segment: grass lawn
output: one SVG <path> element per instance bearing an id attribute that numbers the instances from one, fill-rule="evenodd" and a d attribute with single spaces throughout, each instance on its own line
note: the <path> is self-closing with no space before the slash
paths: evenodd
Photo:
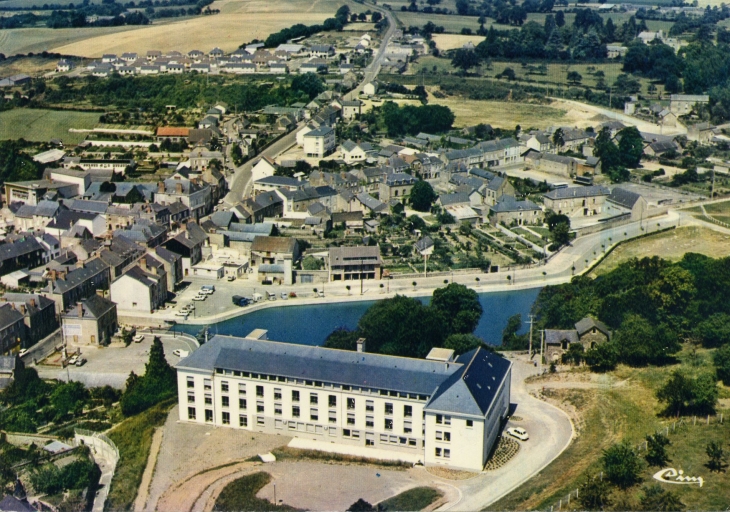
<path id="1" fill-rule="evenodd" d="M 692 427 L 692 416 L 683 420 L 690 423 L 672 432 L 675 419 L 660 416 L 663 407 L 655 397 L 655 392 L 678 365 L 664 367 L 632 368 L 621 366 L 606 376 L 599 377 L 597 386 L 586 389 L 545 389 L 544 396 L 563 403 L 564 408 L 574 411 L 572 415 L 578 435 L 565 452 L 537 476 L 490 507 L 486 510 L 548 510 L 563 498 L 563 507 L 576 511 L 581 505 L 572 501 L 570 507 L 566 507 L 565 497 L 579 486 L 585 476 L 593 476 L 600 471 L 600 458 L 604 449 L 613 444 L 624 440 L 637 447 L 647 435 L 669 427 L 671 444 L 668 449 L 671 460 L 668 466 L 683 470 L 689 476 L 701 476 L 706 480 L 703 488 L 692 486 L 665 486 L 666 490 L 674 491 L 690 510 L 722 510 L 727 506 L 726 475 L 711 474 L 704 465 L 707 460 L 704 448 L 710 440 L 722 440 L 726 449 L 730 428 L 727 422 L 723 425 L 717 424 L 719 415 L 711 418 L 711 425 L 698 424 Z M 659 469 L 644 464 L 641 474 L 642 482 L 626 491 L 624 497 L 631 502 L 638 502 L 642 485 L 651 485 L 654 481 L 651 476 Z M 720 398 L 730 394 L 728 388 L 720 386 Z M 617 499 L 622 492 L 614 489 L 613 500 Z M 728 409 L 717 409 L 727 417 Z M 704 353 L 705 361 L 709 361 L 709 353 Z M 683 359 L 687 349 L 678 358 Z M 637 510 L 638 504 L 629 508 Z M 609 387 L 611 381 L 618 384 Z M 693 368 L 684 366 L 689 372 Z"/>
<path id="2" fill-rule="evenodd" d="M 131 510 L 148 460 L 154 429 L 159 426 L 163 425 L 167 418 L 169 411 L 176 402 L 172 400 L 161 403 L 142 413 L 125 420 L 108 433 L 108 437 L 114 442 L 120 453 L 120 459 L 117 466 L 106 503 L 107 510 Z"/>
<path id="3" fill-rule="evenodd" d="M 39 141 L 46 142 L 51 139 L 56 138 L 60 139 L 67 144 L 77 144 L 85 138 L 86 133 L 75 133 L 69 132 L 69 128 L 86 129 L 94 128 L 98 122 L 100 114 L 87 112 L 65 111 L 58 111 L 39 109 L 17 108 L 11 110 L 0 112 L 0 140 L 21 138 L 31 141 Z"/>
<path id="4" fill-rule="evenodd" d="M 524 127 L 530 127 L 545 128 L 552 125 L 564 124 L 567 111 L 550 106 L 524 103 L 509 103 L 508 108 L 504 102 L 471 100 L 455 96 L 446 98 L 430 98 L 428 103 L 447 106 L 453 111 L 456 117 L 454 127 L 472 126 L 481 123 L 488 123 L 495 127 L 507 129 L 513 129 L 518 124 Z"/>
<path id="5" fill-rule="evenodd" d="M 439 490 L 429 487 L 416 487 L 399 494 L 380 503 L 378 509 L 385 511 L 417 511 L 422 510 L 444 495 Z"/>
<path id="6" fill-rule="evenodd" d="M 265 499 L 261 499 L 256 497 L 258 491 L 271 481 L 271 477 L 268 473 L 262 472 L 257 472 L 237 479 L 226 485 L 216 500 L 213 511 L 266 511 L 283 510 L 288 511 L 299 510 L 283 504 L 278 506 Z"/>
<path id="7" fill-rule="evenodd" d="M 590 277 L 594 277 L 609 272 L 614 269 L 621 263 L 633 258 L 638 258 L 658 256 L 671 261 L 676 261 L 682 258 L 685 253 L 691 252 L 703 254 L 712 257 L 724 257 L 730 252 L 730 235 L 723 234 L 708 228 L 689 226 L 667 231 L 651 236 L 621 244 L 591 272 Z"/>
<path id="8" fill-rule="evenodd" d="M 717 219 L 724 222 L 730 222 L 730 201 L 721 202 L 710 204 L 705 206 L 705 210 L 708 214 Z M 701 214 L 701 209 L 698 208 L 699 212 L 697 212 Z"/>

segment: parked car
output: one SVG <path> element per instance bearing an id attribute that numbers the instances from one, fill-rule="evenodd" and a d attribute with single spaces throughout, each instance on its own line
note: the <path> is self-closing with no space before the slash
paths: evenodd
<path id="1" fill-rule="evenodd" d="M 525 429 L 518 427 L 507 428 L 507 433 L 513 437 L 523 441 L 527 441 L 529 439 L 529 435 Z"/>
<path id="2" fill-rule="evenodd" d="M 206 285 L 202 286 L 199 292 L 199 294 L 203 294 L 210 295 L 214 293 L 215 291 L 215 286 L 213 285 Z"/>
<path id="3" fill-rule="evenodd" d="M 88 360 L 82 357 L 79 357 L 75 362 L 74 364 L 79 367 L 84 365 L 87 361 Z"/>
<path id="4" fill-rule="evenodd" d="M 207 295 L 205 294 L 201 294 L 194 296 L 192 300 L 195 301 L 204 301 L 207 299 Z"/>
<path id="5" fill-rule="evenodd" d="M 135 343 L 139 343 L 143 341 L 145 337 L 145 336 L 141 334 L 137 334 L 139 335 L 136 335 L 132 338 Z"/>
<path id="6" fill-rule="evenodd" d="M 193 303 L 189 303 L 184 306 L 183 306 L 182 310 L 186 311 L 191 312 L 194 310 L 195 310 L 195 306 Z"/>
<path id="7" fill-rule="evenodd" d="M 264 299 L 262 295 L 258 293 L 254 293 L 252 296 L 253 303 L 254 302 L 258 302 Z"/>
<path id="8" fill-rule="evenodd" d="M 230 275 L 227 277 L 227 281 L 231 282 L 236 280 L 236 276 L 232 275 Z"/>
<path id="9" fill-rule="evenodd" d="M 281 292 L 281 299 L 286 300 L 289 298 L 289 294 L 286 292 Z"/>
<path id="10" fill-rule="evenodd" d="M 175 316 L 181 316 L 186 317 L 189 315 L 189 311 L 184 309 L 176 312 L 175 311 Z"/>
<path id="11" fill-rule="evenodd" d="M 67 364 L 70 365 L 74 365 L 77 361 L 78 357 L 77 355 L 73 355 L 67 360 Z"/>
<path id="12" fill-rule="evenodd" d="M 267 299 L 271 301 L 275 301 L 277 299 L 276 294 L 277 293 L 271 292 L 266 292 L 267 296 Z"/>
<path id="13" fill-rule="evenodd" d="M 177 349 L 173 351 L 173 355 L 177 356 L 181 358 L 187 357 L 189 355 L 189 351 L 184 350 L 180 349 Z"/>

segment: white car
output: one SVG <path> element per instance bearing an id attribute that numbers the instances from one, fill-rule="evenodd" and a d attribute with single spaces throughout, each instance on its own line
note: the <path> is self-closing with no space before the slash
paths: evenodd
<path id="1" fill-rule="evenodd" d="M 181 358 L 187 357 L 189 355 L 189 351 L 178 349 L 177 349 L 173 351 L 173 355 L 177 356 Z"/>
<path id="2" fill-rule="evenodd" d="M 77 363 L 78 356 L 74 355 L 70 357 L 67 362 L 68 365 L 75 365 L 76 361 Z"/>
<path id="3" fill-rule="evenodd" d="M 230 275 L 227 277 L 227 281 L 231 282 L 236 280 L 236 277 L 234 275 Z"/>
<path id="4" fill-rule="evenodd" d="M 139 335 L 136 335 L 132 338 L 133 342 L 138 343 L 142 342 L 144 340 L 145 336 L 141 334 L 137 334 Z"/>
<path id="5" fill-rule="evenodd" d="M 197 295 L 191 299 L 194 301 L 204 301 L 207 299 L 207 295 Z"/>
<path id="6" fill-rule="evenodd" d="M 518 427 L 507 428 L 507 433 L 511 436 L 523 441 L 527 441 L 529 438 L 527 431 L 522 428 Z"/>
<path id="7" fill-rule="evenodd" d="M 189 314 L 188 310 L 180 310 L 182 311 L 177 311 L 175 314 L 175 316 L 180 316 L 187 317 Z"/>
<path id="8" fill-rule="evenodd" d="M 195 310 L 195 305 L 192 303 L 190 303 L 183 306 L 182 310 L 185 311 L 191 311 Z"/>

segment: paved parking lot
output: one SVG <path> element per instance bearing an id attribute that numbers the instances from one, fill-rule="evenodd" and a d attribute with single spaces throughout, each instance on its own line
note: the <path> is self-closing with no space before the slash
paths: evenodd
<path id="1" fill-rule="evenodd" d="M 39 365 L 36 369 L 42 378 L 79 381 L 90 387 L 108 385 L 122 389 L 131 370 L 139 375 L 144 373 L 145 365 L 149 358 L 149 351 L 154 337 L 147 333 L 144 340 L 140 343 L 132 343 L 127 347 L 95 347 L 81 348 L 81 356 L 87 359 L 87 363 L 80 367 L 70 366 L 65 369 L 55 366 Z M 172 352 L 177 349 L 190 351 L 195 350 L 195 346 L 189 339 L 170 335 L 161 335 L 166 358 L 171 365 L 176 363 L 181 359 Z"/>

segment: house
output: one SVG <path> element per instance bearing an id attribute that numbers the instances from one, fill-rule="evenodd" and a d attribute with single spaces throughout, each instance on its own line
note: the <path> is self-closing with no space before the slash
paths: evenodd
<path id="1" fill-rule="evenodd" d="M 328 266 L 330 275 L 328 280 L 333 281 L 367 280 L 370 279 L 380 280 L 382 273 L 381 269 L 382 263 L 379 246 L 356 246 L 354 247 L 330 247 L 328 257 L 329 262 Z"/>
<path id="2" fill-rule="evenodd" d="M 373 82 L 369 82 L 363 86 L 363 93 L 368 96 L 372 96 L 376 95 L 378 91 L 379 85 L 377 81 L 371 81 Z"/>
<path id="3" fill-rule="evenodd" d="M 555 189 L 543 195 L 545 209 L 550 209 L 559 214 L 564 214 L 570 217 L 579 216 L 588 216 L 600 214 L 604 212 L 604 205 L 610 193 L 608 189 L 602 186 L 592 186 L 561 188 Z"/>
<path id="4" fill-rule="evenodd" d="M 49 192 L 55 193 L 62 198 L 70 198 L 79 194 L 78 186 L 71 183 L 51 181 L 49 180 L 31 180 L 33 181 L 11 182 L 5 182 L 5 200 L 9 203 L 17 202 L 26 204 L 37 205 L 44 197 Z"/>
<path id="5" fill-rule="evenodd" d="M 537 133 L 531 135 L 525 142 L 526 148 L 532 149 L 539 152 L 544 153 L 554 151 L 555 148 L 549 136 L 543 133 Z"/>
<path id="6" fill-rule="evenodd" d="M 326 59 L 335 55 L 335 49 L 332 45 L 320 44 L 316 44 L 311 46 L 309 50 L 309 54 L 311 57 L 324 58 Z"/>
<path id="7" fill-rule="evenodd" d="M 490 207 L 489 221 L 492 225 L 503 224 L 507 226 L 518 225 L 542 225 L 544 218 L 543 210 L 536 204 L 529 200 L 524 200 L 518 201 L 513 196 L 503 195 L 496 204 Z"/>
<path id="8" fill-rule="evenodd" d="M 547 173 L 566 177 L 570 177 L 577 174 L 578 161 L 574 158 L 565 156 L 547 153 L 539 154 L 535 163 L 537 170 Z"/>
<path id="9" fill-rule="evenodd" d="M 58 73 L 67 72 L 73 69 L 75 66 L 73 62 L 69 60 L 63 59 L 62 59 L 57 62 L 56 68 L 56 72 Z"/>
<path id="10" fill-rule="evenodd" d="M 111 299 L 116 303 L 119 310 L 133 312 L 152 313 L 163 306 L 167 299 L 168 292 L 167 273 L 163 263 L 150 255 L 144 255 L 138 265 L 131 268 L 111 284 L 110 291 Z"/>
<path id="11" fill-rule="evenodd" d="M 677 115 L 669 110 L 665 108 L 660 111 L 657 115 L 659 122 L 662 126 L 675 127 L 677 124 Z"/>
<path id="12" fill-rule="evenodd" d="M 364 218 L 361 211 L 348 212 L 337 212 L 333 213 L 331 218 L 333 226 L 344 226 L 346 230 L 362 231 L 364 228 Z"/>
<path id="13" fill-rule="evenodd" d="M 612 45 L 608 44 L 610 45 L 606 45 L 607 53 L 607 58 L 612 59 L 621 58 L 627 53 L 628 49 L 626 46 L 618 45 Z"/>
<path id="14" fill-rule="evenodd" d="M 442 358 L 420 359 L 371 354 L 364 351 L 367 340 L 361 340 L 355 352 L 268 341 L 266 330 L 255 330 L 245 338 L 217 336 L 177 364 L 180 422 L 293 436 L 319 441 L 322 450 L 332 445 L 335 449 L 386 450 L 396 457 L 409 462 L 478 472 L 482 470 L 509 412 L 511 372 L 511 361 L 479 348 L 455 358 L 449 350 Z M 269 380 L 259 379 L 260 375 L 270 375 Z"/>
<path id="15" fill-rule="evenodd" d="M 20 359 L 14 354 L 9 356 L 0 355 L 0 390 L 6 389 L 13 381 Z M 18 507 L 17 503 L 22 503 L 16 499 L 10 500 L 8 499 L 13 497 L 9 495 L 0 501 L 0 510 L 23 511 L 35 512 L 35 510 L 29 506 L 22 508 Z M 4 354 L 1 350 L 0 354 Z"/>
<path id="16" fill-rule="evenodd" d="M 355 196 L 357 202 L 355 206 L 359 211 L 368 211 L 374 214 L 384 214 L 388 212 L 388 205 L 385 203 L 365 192 L 361 192 Z"/>
<path id="17" fill-rule="evenodd" d="M 365 160 L 367 156 L 366 152 L 362 148 L 361 146 L 348 139 L 340 145 L 340 151 L 342 155 L 342 159 L 349 165 L 361 162 Z"/>
<path id="18" fill-rule="evenodd" d="M 316 158 L 322 158 L 328 155 L 334 150 L 336 146 L 334 129 L 328 126 L 324 125 L 316 129 L 310 131 L 303 135 L 303 142 L 304 152 L 307 157 Z"/>
<path id="19" fill-rule="evenodd" d="M 88 213 L 79 211 L 61 210 L 57 214 L 45 227 L 45 231 L 57 238 L 61 238 L 62 234 L 77 226 L 87 229 L 92 236 L 97 237 L 103 235 L 107 230 L 107 226 L 105 217 L 97 213 Z"/>
<path id="20" fill-rule="evenodd" d="M 261 179 L 273 176 L 276 171 L 276 163 L 270 157 L 264 156 L 255 163 L 251 171 L 251 181 L 256 182 Z"/>
<path id="21" fill-rule="evenodd" d="M 379 199 L 382 201 L 388 201 L 392 199 L 396 199 L 400 200 L 410 195 L 411 190 L 418 180 L 417 178 L 405 173 L 392 173 L 387 175 L 383 181 L 379 183 L 378 189 L 379 191 Z"/>
<path id="22" fill-rule="evenodd" d="M 251 265 L 258 274 L 257 280 L 261 282 L 266 281 L 288 285 L 293 283 L 292 267 L 300 257 L 299 246 L 296 239 L 292 238 L 269 236 L 255 236 L 251 248 Z"/>
<path id="23" fill-rule="evenodd" d="M 192 267 L 202 260 L 202 248 L 208 238 L 207 234 L 194 222 L 188 222 L 185 227 L 184 231 L 166 241 L 163 246 L 168 250 L 178 254 L 182 257 L 182 268 L 184 277 L 190 275 Z"/>
<path id="24" fill-rule="evenodd" d="M 99 291 L 108 290 L 110 281 L 110 269 L 100 258 L 94 258 L 79 264 L 79 267 L 71 270 L 59 270 L 53 269 L 46 271 L 48 283 L 43 290 L 46 296 L 55 302 L 56 313 L 59 314 L 78 302 L 95 294 Z"/>
<path id="25" fill-rule="evenodd" d="M 60 168 L 61 169 L 46 169 L 44 172 L 44 178 L 53 181 L 75 184 L 78 188 L 78 194 L 83 195 L 91 183 L 91 173 L 84 170 L 76 170 Z"/>
<path id="26" fill-rule="evenodd" d="M 362 111 L 362 102 L 359 100 L 336 100 L 336 104 L 341 108 L 341 115 L 343 119 L 347 121 L 354 119 L 361 115 Z"/>
<path id="27" fill-rule="evenodd" d="M 209 151 L 202 147 L 195 147 L 188 155 L 189 160 L 185 164 L 193 171 L 198 171 L 207 169 L 210 165 L 212 161 L 216 160 L 221 164 L 225 163 L 225 156 L 219 151 Z"/>
<path id="28" fill-rule="evenodd" d="M 639 194 L 619 187 L 614 187 L 607 199 L 607 206 L 618 213 L 629 213 L 631 221 L 642 220 L 647 216 L 648 203 L 646 199 Z"/>
<path id="29" fill-rule="evenodd" d="M 648 156 L 652 156 L 657 157 L 663 154 L 668 152 L 677 151 L 677 145 L 673 141 L 669 140 L 658 140 L 651 143 L 644 148 L 644 154 Z"/>
<path id="30" fill-rule="evenodd" d="M 29 344 L 26 327 L 24 321 L 24 315 L 10 302 L 5 304 L 0 304 L 0 355 L 9 355 L 18 351 L 22 348 L 29 348 Z"/>
<path id="31" fill-rule="evenodd" d="M 7 293 L 2 297 L 0 297 L 0 304 L 6 303 L 10 304 L 23 315 L 23 323 L 25 324 L 26 332 L 25 340 L 27 344 L 24 348 L 32 345 L 45 338 L 58 328 L 58 323 L 56 317 L 54 302 L 42 295 L 29 293 Z"/>
<path id="32" fill-rule="evenodd" d="M 45 257 L 45 249 L 34 236 L 24 235 L 16 239 L 9 240 L 4 243 L 0 244 L 0 276 L 8 274 L 17 270 L 32 268 L 39 266 L 46 262 Z"/>
<path id="33" fill-rule="evenodd" d="M 196 221 L 209 213 L 212 209 L 212 188 L 200 178 L 187 179 L 179 174 L 175 175 L 165 180 L 158 183 L 158 189 L 155 195 L 155 202 L 170 207 L 172 204 L 180 202 L 186 206 L 190 212 L 190 216 Z"/>
<path id="34" fill-rule="evenodd" d="M 673 94 L 670 97 L 670 105 L 669 110 L 678 116 L 687 115 L 693 110 L 696 105 L 703 105 L 709 103 L 709 95 L 697 95 Z"/>
<path id="35" fill-rule="evenodd" d="M 560 362 L 563 356 L 569 349 L 571 344 L 578 344 L 582 345 L 584 350 L 589 350 L 597 345 L 611 340 L 612 333 L 605 324 L 591 317 L 586 317 L 575 324 L 575 329 L 566 330 L 546 329 L 544 336 L 546 351 L 545 357 L 548 362 Z"/>
<path id="36" fill-rule="evenodd" d="M 80 301 L 71 307 L 61 315 L 64 340 L 67 345 L 80 346 L 103 346 L 109 344 L 118 327 L 117 308 L 115 303 L 98 295 L 94 294 L 89 297 Z"/>
<path id="37" fill-rule="evenodd" d="M 186 127 L 180 127 L 162 126 L 157 128 L 156 136 L 157 142 L 163 142 L 164 140 L 168 140 L 172 142 L 187 142 L 191 129 Z"/>
<path id="38" fill-rule="evenodd" d="M 162 263 L 167 274 L 167 285 L 169 293 L 173 293 L 176 291 L 176 287 L 183 279 L 182 260 L 182 256 L 169 250 L 161 246 L 154 248 L 154 252 L 149 252 L 148 255 L 156 259 Z"/>
<path id="39" fill-rule="evenodd" d="M 491 206 L 495 204 L 503 195 L 514 196 L 515 194 L 515 190 L 513 186 L 505 176 L 495 176 L 490 179 L 482 190 L 483 196 L 483 204 Z M 477 169 L 469 170 L 470 174 L 476 176 L 475 171 L 481 171 Z M 475 205 L 473 201 L 471 205 Z"/>

